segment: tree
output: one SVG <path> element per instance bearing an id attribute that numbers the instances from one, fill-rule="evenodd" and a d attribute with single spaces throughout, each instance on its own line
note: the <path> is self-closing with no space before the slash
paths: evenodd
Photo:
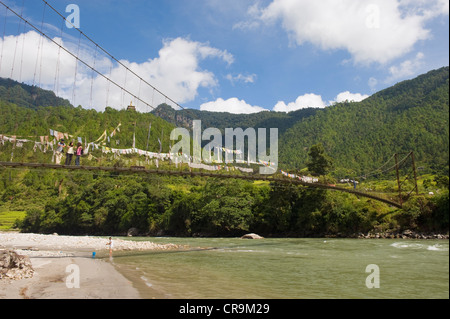
<path id="1" fill-rule="evenodd" d="M 308 170 L 314 175 L 317 176 L 326 175 L 332 167 L 333 163 L 331 158 L 325 154 L 324 146 L 320 143 L 319 144 L 313 145 L 310 149 L 309 154 L 308 152 L 309 160 L 307 163 Z"/>

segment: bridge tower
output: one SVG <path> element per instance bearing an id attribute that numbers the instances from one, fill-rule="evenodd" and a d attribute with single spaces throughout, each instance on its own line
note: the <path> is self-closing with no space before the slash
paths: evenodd
<path id="1" fill-rule="evenodd" d="M 415 191 L 416 195 L 418 195 L 417 174 L 415 162 L 414 152 L 412 151 L 408 153 L 408 154 L 405 158 L 401 160 L 401 164 L 399 161 L 398 158 L 400 154 L 406 154 L 404 153 L 397 153 L 394 155 L 395 159 L 395 165 L 397 182 L 398 188 L 399 200 L 401 207 L 403 204 L 402 187 L 403 183 L 410 179 L 411 175 L 413 175 L 413 179 L 414 185 L 413 189 L 409 191 L 405 198 L 408 199 L 412 193 L 413 192 Z M 400 174 L 399 169 L 400 165 L 405 162 L 409 158 L 411 158 L 411 168 L 408 173 L 408 174 L 402 182 L 400 179 Z"/>

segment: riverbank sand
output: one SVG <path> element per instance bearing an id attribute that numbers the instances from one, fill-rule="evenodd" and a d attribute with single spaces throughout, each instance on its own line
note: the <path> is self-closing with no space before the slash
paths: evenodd
<path id="1" fill-rule="evenodd" d="M 33 277 L 19 280 L 0 279 L 0 299 L 138 299 L 142 297 L 130 281 L 117 271 L 109 258 L 98 258 L 99 254 L 108 256 L 109 247 L 107 238 L 84 236 L 85 237 L 13 233 L 9 232 L 0 232 L 0 250 L 13 250 L 20 255 L 25 255 L 30 258 L 34 272 Z M 159 250 L 176 249 L 177 245 L 161 245 L 146 241 L 133 241 L 114 239 L 114 251 L 127 250 Z M 97 257 L 93 259 L 92 252 L 96 251 Z"/>

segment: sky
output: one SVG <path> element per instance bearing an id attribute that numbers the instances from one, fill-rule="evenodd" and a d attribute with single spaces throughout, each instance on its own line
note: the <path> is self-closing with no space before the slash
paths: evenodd
<path id="1" fill-rule="evenodd" d="M 106 106 L 121 109 L 132 103 L 143 113 L 164 102 L 176 107 L 242 114 L 266 111 L 289 112 L 308 107 L 324 108 L 342 100 L 360 101 L 381 90 L 434 69 L 449 65 L 449 0 L 159 0 L 47 0 L 47 2 L 71 23 L 67 23 L 41 0 L 0 0 L 0 76 L 52 90 L 58 95 L 70 100 L 73 105 L 103 111 Z M 22 16 L 27 23 L 17 17 L 11 10 Z M 43 37 L 36 29 L 45 33 L 47 37 Z"/>

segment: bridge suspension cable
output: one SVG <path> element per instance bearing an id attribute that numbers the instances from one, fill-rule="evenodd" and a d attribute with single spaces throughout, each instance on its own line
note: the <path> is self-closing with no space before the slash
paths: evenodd
<path id="1" fill-rule="evenodd" d="M 139 79 L 139 81 L 144 83 L 162 96 L 166 101 L 168 100 L 175 106 L 180 109 L 186 109 L 162 92 L 155 87 L 127 66 L 121 61 L 116 58 L 104 48 L 81 30 L 77 27 L 63 15 L 50 4 L 46 0 L 42 0 L 45 4 L 63 19 L 66 23 L 70 25 L 89 41 L 95 45 L 96 49 L 100 50 L 121 66 L 128 72 L 129 72 Z M 149 105 L 149 103 L 143 103 Z M 142 102 L 142 100 L 138 99 Z M 125 82 L 126 84 L 126 77 Z"/>
<path id="2" fill-rule="evenodd" d="M 384 170 L 383 172 L 383 168 L 389 164 L 395 157 L 395 154 L 391 156 L 383 165 L 376 169 L 368 173 L 358 176 L 358 178 L 367 178 L 378 174 L 383 173 L 390 170 L 391 169 Z"/>
<path id="3" fill-rule="evenodd" d="M 137 100 L 139 100 L 145 104 L 150 108 L 155 109 L 154 107 L 131 92 L 103 74 L 88 63 L 76 55 L 59 43 L 57 42 L 33 24 L 20 15 L 1 1 L 0 3 L 6 7 L 10 11 L 19 18 L 27 23 L 35 30 L 44 37 L 46 38 L 56 45 L 60 49 L 64 50 L 67 53 L 90 69 L 95 73 L 112 83 L 122 90 L 124 91 Z"/>
<path id="4" fill-rule="evenodd" d="M 60 55 L 61 52 L 65 52 L 75 59 L 75 71 L 72 95 L 72 101 L 74 104 L 76 95 L 77 73 L 80 64 L 86 67 L 91 73 L 91 92 L 88 97 L 90 106 L 92 107 L 93 95 L 94 75 L 98 75 L 98 78 L 103 78 L 108 83 L 107 94 L 109 95 L 111 83 L 121 91 L 121 99 L 122 105 L 126 94 L 134 99 L 138 104 L 141 103 L 152 110 L 156 108 L 154 104 L 156 102 L 154 98 L 155 94 L 158 94 L 158 101 L 164 101 L 176 109 L 186 109 L 177 102 L 159 90 L 123 62 L 116 58 L 99 44 L 77 27 L 47 1 L 42 0 L 44 6 L 42 16 L 41 26 L 39 27 L 24 16 L 22 6 L 22 12 L 20 12 L 1 1 L 0 2 L 5 8 L 4 34 L 3 39 L 5 38 L 8 12 L 10 12 L 22 21 L 19 25 L 19 34 L 22 23 L 28 24 L 32 30 L 36 31 L 41 37 L 37 45 L 38 53 L 36 56 L 36 64 L 34 69 L 33 82 L 34 86 L 37 81 L 37 74 L 40 69 L 39 86 L 41 85 L 42 67 L 44 38 L 56 45 L 58 49 L 58 58 L 56 63 L 55 80 L 53 87 L 55 93 L 59 91 Z M 75 53 L 64 45 L 62 41 L 63 27 L 61 27 L 60 40 L 57 40 L 44 31 L 44 20 L 48 14 L 47 7 L 61 18 L 62 25 L 69 25 L 78 32 L 78 45 Z M 95 55 L 93 63 L 80 56 L 80 46 L 82 37 L 95 46 Z M 110 62 L 109 74 L 99 71 L 96 65 L 98 53 L 105 54 Z M 125 69 L 125 82 L 122 86 L 112 75 L 112 64 L 117 62 L 117 67 Z M 130 74 L 134 77 L 133 81 L 139 81 L 139 92 L 135 92 L 131 89 L 127 88 L 127 82 L 133 82 L 127 78 Z M 149 92 L 142 89 L 142 85 L 149 87 L 153 93 L 151 97 L 146 98 L 141 96 L 141 92 Z M 108 96 L 106 102 L 110 101 Z M 15 59 L 17 54 L 13 54 Z M 38 66 L 40 59 L 40 68 Z M 1 55 L 3 57 L 3 51 Z M 12 67 L 14 68 L 14 62 Z"/>

